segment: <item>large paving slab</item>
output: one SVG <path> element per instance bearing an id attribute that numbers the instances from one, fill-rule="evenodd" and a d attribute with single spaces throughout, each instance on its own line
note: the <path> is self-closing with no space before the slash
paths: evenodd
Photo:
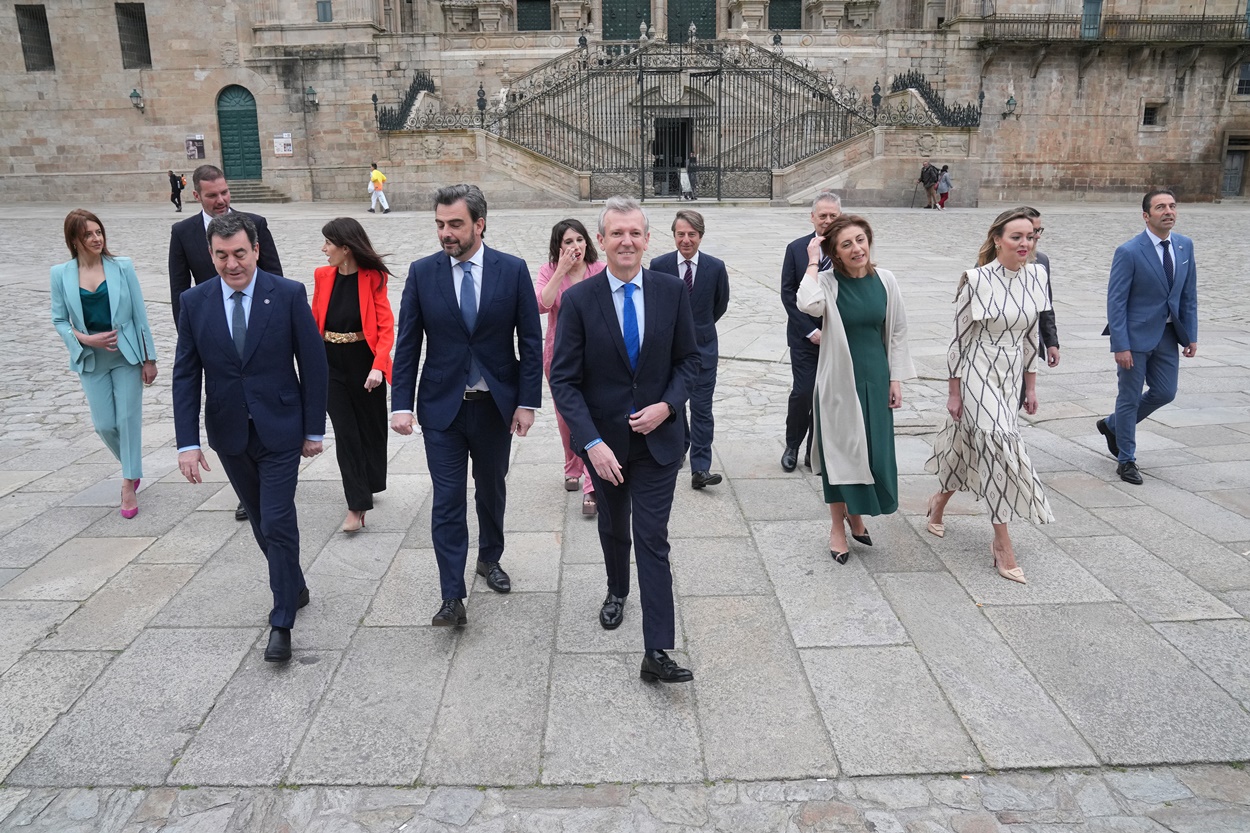
<path id="1" fill-rule="evenodd" d="M 110 657 L 97 653 L 51 653 L 31 652 L 0 678 L 0 781 L 4 778 L 54 723 L 78 698 L 108 664 Z"/>
<path id="2" fill-rule="evenodd" d="M 1240 760 L 1250 757 L 1250 715 L 1169 643 L 1120 604 L 992 608 L 986 614 L 1106 763 L 1129 764 L 1207 760 Z"/>
<path id="3" fill-rule="evenodd" d="M 1019 660 L 980 609 L 948 576 L 911 573 L 881 576 L 884 592 L 958 716 L 966 727 L 988 765 L 997 768 L 1095 764 L 1093 754 L 1039 682 Z"/>
<path id="4" fill-rule="evenodd" d="M 51 785 L 162 783 L 187 743 L 257 638 L 258 629 L 149 630 L 127 649 L 12 773 L 8 780 L 14 784 Z"/>

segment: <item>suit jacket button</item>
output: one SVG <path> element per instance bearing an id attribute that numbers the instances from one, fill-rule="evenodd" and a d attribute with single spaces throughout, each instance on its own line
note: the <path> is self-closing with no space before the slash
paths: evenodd
<path id="1" fill-rule="evenodd" d="M 636 390 L 638 387 L 637 383 L 634 383 L 632 388 Z"/>

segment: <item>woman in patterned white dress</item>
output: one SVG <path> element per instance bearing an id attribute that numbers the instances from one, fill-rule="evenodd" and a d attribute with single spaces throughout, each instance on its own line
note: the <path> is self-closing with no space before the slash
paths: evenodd
<path id="1" fill-rule="evenodd" d="M 1027 584 L 1015 557 L 1006 523 L 1020 516 L 1039 524 L 1054 521 L 1041 483 L 1022 444 L 1017 413 L 1023 375 L 1024 410 L 1036 414 L 1035 368 L 1039 313 L 1050 308 L 1045 270 L 1028 262 L 1036 242 L 1030 217 L 1022 210 L 1010 210 L 996 218 L 980 251 L 977 267 L 962 274 L 956 298 L 955 336 L 948 352 L 949 391 L 947 423 L 935 439 L 933 455 L 926 464 L 926 470 L 939 476 L 939 491 L 928 500 L 927 530 L 938 537 L 944 536 L 943 511 L 956 490 L 972 492 L 988 504 L 995 534 L 991 550 L 997 573 L 1009 580 Z"/>

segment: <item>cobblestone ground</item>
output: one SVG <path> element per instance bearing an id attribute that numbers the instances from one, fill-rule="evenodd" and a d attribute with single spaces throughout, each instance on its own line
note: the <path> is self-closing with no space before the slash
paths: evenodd
<path id="1" fill-rule="evenodd" d="M 869 523 L 875 544 L 839 567 L 825 553 L 828 517 L 813 477 L 779 470 L 789 372 L 777 286 L 783 245 L 808 229 L 805 210 L 700 206 L 710 225 L 704 248 L 728 261 L 733 299 L 721 327 L 716 454 L 724 485 L 695 493 L 680 480 L 671 528 L 681 659 L 695 669 L 695 684 L 655 689 L 637 681 L 641 613 L 632 595 L 623 628 L 609 635 L 596 625 L 603 579 L 594 528 L 560 484 L 559 442 L 549 406 L 513 451 L 505 556 L 517 591 L 502 598 L 475 584 L 463 633 L 429 628 L 438 593 L 429 535 L 429 487 L 420 438 L 392 437 L 389 485 L 360 536 L 337 533 L 345 509 L 332 452 L 304 466 L 299 493 L 303 557 L 313 599 L 295 629 L 296 661 L 277 669 L 260 661 L 268 596 L 263 564 L 219 470 L 201 487 L 179 482 L 168 387 L 174 340 L 165 269 L 170 214 L 155 206 L 99 207 L 113 251 L 135 258 L 162 358 L 158 383 L 145 393 L 145 471 L 138 518 L 117 517 L 118 467 L 93 434 L 81 388 L 48 321 L 48 266 L 65 258 L 59 223 L 70 206 L 0 206 L 0 282 L 9 301 L 9 340 L 0 354 L 0 831 L 769 831 L 1197 833 L 1250 830 L 1250 690 L 1250 384 L 1249 209 L 1183 205 L 1178 229 L 1194 238 L 1200 262 L 1200 356 L 1183 362 L 1179 398 L 1138 431 L 1144 487 L 1121 484 L 1092 422 L 1111 407 L 1116 381 L 1102 330 L 1106 275 L 1113 247 L 1141 229 L 1132 204 L 1043 206 L 1063 352 L 1060 366 L 1039 376 L 1041 409 L 1023 434 L 1055 507 L 1055 525 L 1012 528 L 1028 587 L 1002 582 L 989 567 L 990 528 L 980 506 L 962 494 L 952 502 L 945 539 L 924 535 L 923 499 L 935 486 L 922 467 L 943 410 L 952 292 L 997 208 L 937 212 L 871 209 L 879 263 L 901 278 L 920 378 L 908 384 L 898 420 L 901 512 Z M 357 215 L 396 268 L 435 249 L 430 213 L 366 214 L 360 205 L 264 205 L 288 274 L 310 283 L 326 218 Z M 494 211 L 486 240 L 539 264 L 556 211 Z M 652 205 L 654 255 L 670 250 L 669 206 Z"/>

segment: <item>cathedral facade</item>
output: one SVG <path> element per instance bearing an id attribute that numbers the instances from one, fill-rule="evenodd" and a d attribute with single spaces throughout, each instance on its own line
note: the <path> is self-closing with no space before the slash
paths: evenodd
<path id="1" fill-rule="evenodd" d="M 95 0 L 0 3 L 0 33 L 14 46 L 0 58 L 0 141 L 8 161 L 0 173 L 0 190 L 10 199 L 146 200 L 167 188 L 167 170 L 187 173 L 203 161 L 222 166 L 234 183 L 294 199 L 364 200 L 371 161 L 387 172 L 393 204 L 424 208 L 432 186 L 453 181 L 480 182 L 497 205 L 569 204 L 624 191 L 647 199 L 678 196 L 684 172 L 702 198 L 759 199 L 798 205 L 826 186 L 853 192 L 855 204 L 907 205 L 922 161 L 951 166 L 958 206 L 979 200 L 1106 199 L 1164 184 L 1185 200 L 1207 201 L 1250 196 L 1250 16 L 1244 0 L 1053 0 L 234 0 L 115 2 Z"/>

